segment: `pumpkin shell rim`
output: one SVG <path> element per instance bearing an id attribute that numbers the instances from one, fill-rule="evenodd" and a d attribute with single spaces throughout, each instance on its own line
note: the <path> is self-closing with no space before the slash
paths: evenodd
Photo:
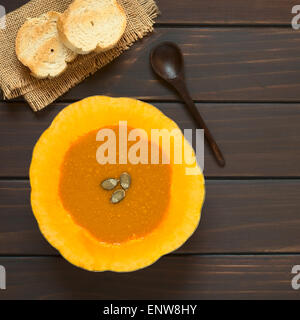
<path id="1" fill-rule="evenodd" d="M 79 110 L 86 114 L 93 108 L 92 104 L 96 101 L 100 103 L 100 105 L 113 103 L 122 104 L 122 106 L 130 106 L 136 104 L 135 108 L 141 108 L 145 115 L 145 109 L 155 121 L 160 120 L 163 124 L 173 128 L 178 128 L 177 124 L 166 116 L 159 110 L 153 106 L 144 102 L 129 98 L 113 98 L 102 96 L 93 96 L 72 104 L 60 111 L 51 124 L 43 133 L 37 143 L 34 149 L 30 169 L 31 197 L 32 208 L 41 232 L 51 245 L 57 249 L 62 255 L 66 259 L 71 263 L 86 270 L 95 271 L 106 271 L 127 272 L 132 271 L 146 267 L 152 264 L 161 257 L 175 250 L 183 244 L 195 231 L 199 223 L 201 216 L 201 211 L 204 203 L 205 193 L 205 187 L 203 173 L 200 174 L 198 184 L 190 184 L 198 189 L 191 191 L 194 197 L 199 197 L 195 206 L 191 208 L 191 216 L 185 218 L 190 219 L 180 228 L 180 236 L 177 235 L 173 241 L 166 241 L 161 248 L 157 248 L 153 251 L 143 252 L 142 259 L 133 261 L 125 261 L 124 263 L 112 261 L 105 263 L 87 263 L 75 254 L 73 250 L 65 245 L 64 241 L 62 241 L 56 236 L 56 232 L 45 223 L 47 214 L 41 210 L 39 199 L 39 179 L 36 175 L 41 164 L 39 159 L 43 156 L 42 152 L 45 151 L 45 146 L 59 128 L 64 121 L 68 122 L 69 115 L 75 115 Z M 185 140 L 189 147 L 192 148 L 189 143 Z M 193 178 L 192 182 L 197 181 Z M 124 247 L 121 243 L 120 247 Z"/>

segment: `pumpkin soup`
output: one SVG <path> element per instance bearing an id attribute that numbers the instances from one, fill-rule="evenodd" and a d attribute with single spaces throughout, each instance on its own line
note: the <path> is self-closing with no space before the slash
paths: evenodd
<path id="1" fill-rule="evenodd" d="M 127 164 L 109 164 L 101 165 L 96 160 L 96 153 L 101 142 L 96 141 L 97 130 L 86 134 L 73 143 L 67 152 L 62 163 L 59 190 L 60 197 L 64 206 L 76 223 L 88 231 L 99 241 L 116 244 L 125 241 L 142 237 L 157 227 L 166 213 L 169 202 L 171 179 L 171 166 L 167 164 L 150 164 L 150 155 L 148 164 L 131 164 L 129 160 Z M 115 206 L 110 201 L 111 193 L 99 185 L 108 178 L 118 178 L 125 172 L 129 172 L 132 181 L 130 188 L 126 193 L 126 198 Z M 108 127 L 113 130 L 119 142 L 119 126 Z M 116 158 L 119 159 L 119 148 L 117 143 Z M 135 142 L 129 141 L 128 150 Z M 148 150 L 151 150 L 151 143 L 148 141 Z"/>

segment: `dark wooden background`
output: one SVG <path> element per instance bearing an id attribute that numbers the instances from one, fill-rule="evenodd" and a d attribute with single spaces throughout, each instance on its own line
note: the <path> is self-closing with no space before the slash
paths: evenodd
<path id="1" fill-rule="evenodd" d="M 291 29 L 292 7 L 298 1 L 284 0 L 186 0 L 182 1 L 160 0 L 159 4 L 162 14 L 157 21 L 155 32 L 135 45 L 114 62 L 76 87 L 45 110 L 35 114 L 22 100 L 0 101 L 0 263 L 7 269 L 7 291 L 0 291 L 0 299 L 95 299 L 125 298 L 160 299 L 246 299 L 300 299 L 300 292 L 291 288 L 292 266 L 300 263 L 300 43 L 300 32 Z M 186 62 L 186 74 L 192 95 L 223 151 L 228 164 L 223 170 L 217 166 L 208 149 L 205 149 L 205 170 L 207 194 L 200 226 L 190 240 L 179 250 L 162 258 L 151 267 L 132 273 L 92 273 L 78 269 L 62 259 L 57 252 L 42 237 L 31 212 L 28 173 L 32 149 L 39 136 L 59 111 L 72 101 L 96 94 L 135 97 L 152 103 L 177 122 L 183 129 L 196 127 L 184 106 L 170 89 L 157 80 L 149 67 L 149 52 L 154 45 L 165 40 L 178 42 L 183 51 Z M 27 1 L 0 0 L 7 10 L 12 10 Z"/>

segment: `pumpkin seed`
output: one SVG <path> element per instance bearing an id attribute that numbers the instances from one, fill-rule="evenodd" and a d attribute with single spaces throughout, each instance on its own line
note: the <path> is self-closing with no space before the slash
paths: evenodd
<path id="1" fill-rule="evenodd" d="M 114 191 L 112 195 L 110 200 L 112 204 L 116 204 L 123 200 L 125 197 L 125 191 L 122 189 L 116 189 L 118 190 Z"/>
<path id="2" fill-rule="evenodd" d="M 103 181 L 102 180 L 101 187 L 105 190 L 110 190 L 114 189 L 117 185 L 119 181 L 118 180 L 113 178 L 108 178 L 110 179 L 107 179 Z"/>
<path id="3" fill-rule="evenodd" d="M 124 190 L 128 190 L 131 184 L 131 177 L 127 172 L 123 172 L 120 177 L 120 183 L 122 187 Z"/>

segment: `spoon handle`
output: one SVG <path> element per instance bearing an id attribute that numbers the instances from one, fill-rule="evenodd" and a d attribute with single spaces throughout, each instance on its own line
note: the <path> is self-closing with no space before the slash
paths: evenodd
<path id="1" fill-rule="evenodd" d="M 177 78 L 173 79 L 172 83 L 174 87 L 184 101 L 188 108 L 191 113 L 198 124 L 203 130 L 204 128 L 204 134 L 211 149 L 218 163 L 221 167 L 225 167 L 225 160 L 220 149 L 219 148 L 214 138 L 209 130 L 200 114 L 195 105 L 187 89 L 185 84 L 181 79 Z"/>

